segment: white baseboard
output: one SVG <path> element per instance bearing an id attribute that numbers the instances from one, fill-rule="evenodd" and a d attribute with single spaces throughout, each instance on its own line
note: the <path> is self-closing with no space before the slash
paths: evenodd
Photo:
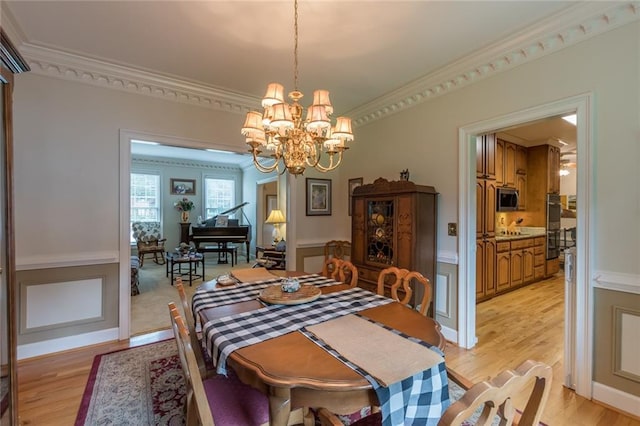
<path id="1" fill-rule="evenodd" d="M 17 359 L 19 360 L 53 353 L 81 347 L 111 341 L 118 340 L 118 328 L 113 328 L 87 333 L 48 340 L 34 343 L 19 345 L 17 348 Z"/>
<path id="2" fill-rule="evenodd" d="M 600 402 L 640 418 L 640 397 L 624 392 L 597 382 L 593 382 L 593 388 L 592 399 Z"/>
<path id="3" fill-rule="evenodd" d="M 445 326 L 443 326 L 441 330 L 441 331 L 445 338 L 446 339 L 457 344 L 458 340 L 458 331 Z"/>

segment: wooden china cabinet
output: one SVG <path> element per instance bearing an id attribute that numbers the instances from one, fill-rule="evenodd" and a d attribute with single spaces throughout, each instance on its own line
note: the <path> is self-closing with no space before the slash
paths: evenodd
<path id="1" fill-rule="evenodd" d="M 420 272 L 432 283 L 432 301 L 428 312 L 433 318 L 435 307 L 436 241 L 437 191 L 431 186 L 418 185 L 409 181 L 389 181 L 383 178 L 378 178 L 372 183 L 355 188 L 352 201 L 352 238 L 351 261 L 358 269 L 359 275 L 358 286 L 376 293 L 378 276 L 380 271 L 392 266 Z M 418 287 L 414 292 L 414 300 L 420 300 L 422 293 Z M 390 284 L 385 284 L 385 295 L 390 296 Z"/>

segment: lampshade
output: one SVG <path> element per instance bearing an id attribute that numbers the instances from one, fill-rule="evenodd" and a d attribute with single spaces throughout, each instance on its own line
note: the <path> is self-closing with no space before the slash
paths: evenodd
<path id="1" fill-rule="evenodd" d="M 270 83 L 267 88 L 266 94 L 262 101 L 262 107 L 270 106 L 275 104 L 284 102 L 284 88 L 281 84 L 277 83 Z"/>
<path id="2" fill-rule="evenodd" d="M 285 223 L 286 221 L 283 214 L 280 210 L 276 209 L 275 209 L 270 212 L 270 213 L 265 223 L 270 224 L 276 224 Z"/>

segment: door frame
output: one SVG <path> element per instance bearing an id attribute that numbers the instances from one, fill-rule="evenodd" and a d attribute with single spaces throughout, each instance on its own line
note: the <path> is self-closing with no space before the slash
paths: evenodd
<path id="1" fill-rule="evenodd" d="M 593 301 L 592 292 L 593 272 L 591 264 L 593 257 L 593 217 L 589 211 L 590 200 L 593 195 L 592 175 L 593 109 L 593 94 L 588 92 L 494 118 L 473 123 L 459 128 L 459 224 L 458 245 L 459 249 L 458 312 L 458 345 L 465 348 L 471 348 L 477 343 L 476 332 L 475 260 L 476 240 L 475 220 L 476 214 L 475 186 L 476 178 L 476 136 L 481 134 L 538 120 L 571 113 L 577 113 L 577 232 L 579 236 L 576 247 L 576 304 L 574 308 L 576 329 L 574 342 L 575 349 L 576 393 L 591 400 L 592 391 L 593 337 Z M 565 337 L 569 331 L 565 323 Z M 569 363 L 565 362 L 565 369 Z"/>

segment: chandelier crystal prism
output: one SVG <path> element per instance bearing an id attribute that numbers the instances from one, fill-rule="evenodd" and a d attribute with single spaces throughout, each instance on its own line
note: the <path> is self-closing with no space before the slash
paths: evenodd
<path id="1" fill-rule="evenodd" d="M 331 120 L 333 110 L 327 89 L 314 91 L 312 104 L 305 111 L 299 102 L 304 94 L 298 90 L 298 1 L 294 0 L 294 90 L 288 94 L 291 104 L 284 101 L 284 86 L 278 83 L 270 83 L 262 102 L 263 112 L 253 111 L 248 112 L 241 132 L 250 148 L 255 166 L 261 172 L 268 173 L 275 170 L 282 174 L 286 171 L 293 175 L 302 175 L 307 167 L 312 167 L 321 172 L 327 172 L 338 167 L 342 161 L 343 153 L 347 148 L 346 143 L 354 140 L 351 124 L 351 119 L 343 116 L 337 117 L 334 125 Z"/>

